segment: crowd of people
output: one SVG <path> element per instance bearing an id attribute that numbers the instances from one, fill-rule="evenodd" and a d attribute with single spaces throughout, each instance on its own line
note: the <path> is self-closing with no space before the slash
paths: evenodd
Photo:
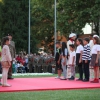
<path id="1" fill-rule="evenodd" d="M 79 72 L 79 79 L 77 79 L 77 81 L 81 81 L 86 82 L 90 81 L 90 74 L 89 67 L 92 67 L 94 70 L 94 80 L 91 81 L 91 83 L 99 83 L 99 75 L 100 59 L 100 45 L 99 36 L 97 35 L 92 35 L 91 33 L 90 37 L 85 37 L 84 39 L 78 38 L 76 38 L 76 34 L 72 33 L 69 36 L 69 40 L 68 40 L 66 45 L 66 42 L 64 42 L 60 43 L 59 40 L 56 44 L 57 49 L 56 54 L 56 66 L 58 70 L 58 76 L 56 77 L 57 79 L 66 80 L 66 79 L 73 80 L 75 79 L 75 66 L 78 66 Z M 67 71 L 67 68 L 68 68 L 72 69 L 71 70 L 70 72 L 71 74 L 70 78 L 67 78 L 67 73 L 68 75 Z M 61 78 L 61 74 L 63 71 L 63 78 Z M 66 65 L 67 67 L 66 69 Z"/>
<path id="2" fill-rule="evenodd" d="M 75 67 L 78 66 L 79 72 L 79 79 L 76 80 L 86 82 L 90 81 L 90 74 L 89 67 L 92 67 L 94 70 L 94 80 L 90 82 L 93 83 L 99 83 L 99 76 L 100 58 L 100 43 L 99 36 L 97 35 L 92 35 L 91 33 L 90 37 L 85 37 L 84 39 L 78 38 L 76 38 L 76 34 L 72 33 L 69 36 L 69 40 L 66 42 L 61 42 L 57 41 L 56 44 L 56 53 L 55 57 L 50 54 L 40 55 L 32 54 L 28 55 L 24 54 L 23 56 L 19 55 L 16 56 L 15 44 L 13 40 L 12 42 L 12 37 L 13 36 L 9 35 L 3 38 L 2 42 L 2 46 L 1 48 L 0 46 L 0 62 L 1 60 L 0 66 L 2 66 L 2 85 L 3 87 L 7 87 L 12 86 L 7 83 L 7 79 L 13 79 L 12 74 L 12 70 L 14 67 L 14 73 L 19 73 L 17 72 L 24 73 L 31 72 L 29 73 L 36 72 L 40 73 L 43 72 L 49 72 L 51 73 L 57 69 L 58 77 L 57 75 L 56 79 L 67 80 L 67 79 L 71 80 L 75 80 L 75 76 L 76 70 L 75 72 Z M 69 79 L 67 76 L 67 69 L 70 68 L 70 72 L 71 74 Z M 61 74 L 63 73 L 63 78 L 61 78 Z M 56 67 L 56 68 L 54 67 L 55 65 Z M 1 49 L 2 48 L 2 50 Z"/>
<path id="3" fill-rule="evenodd" d="M 55 60 L 53 56 L 51 55 L 53 54 L 44 54 L 46 55 L 40 54 L 32 54 L 28 55 L 28 53 L 26 56 L 26 54 L 22 56 L 21 55 L 17 55 L 15 60 L 13 60 L 13 70 L 14 68 L 13 72 L 16 73 L 29 73 L 27 72 L 32 73 L 42 73 L 43 71 L 43 73 L 47 72 L 52 73 L 52 66 L 56 65 L 55 64 Z"/>

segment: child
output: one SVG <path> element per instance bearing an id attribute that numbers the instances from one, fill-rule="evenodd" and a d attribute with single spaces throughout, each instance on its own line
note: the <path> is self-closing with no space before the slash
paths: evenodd
<path id="1" fill-rule="evenodd" d="M 68 63 L 68 67 L 69 65 L 71 69 L 71 78 L 68 79 L 70 80 L 74 80 L 75 78 L 75 63 L 76 63 L 75 59 L 76 59 L 75 46 L 72 44 L 69 45 L 70 49 L 70 52 L 71 50 Z"/>
<path id="2" fill-rule="evenodd" d="M 61 61 L 63 72 L 63 77 L 65 77 L 60 80 L 66 80 L 67 78 L 67 67 L 66 69 L 67 61 L 67 57 L 68 51 L 67 50 L 67 46 L 65 42 L 62 42 L 62 50 L 61 57 Z"/>
<path id="3" fill-rule="evenodd" d="M 82 56 L 83 48 L 82 43 L 83 45 L 82 39 L 78 38 L 76 41 L 77 46 L 76 53 L 76 65 L 78 66 L 79 70 L 79 79 L 76 81 L 83 81 L 83 74 L 82 61 Z"/>
<path id="4" fill-rule="evenodd" d="M 68 53 L 70 54 L 70 49 L 69 45 L 71 44 L 75 44 L 76 34 L 75 33 L 71 33 L 69 36 L 69 40 L 67 42 Z"/>
<path id="5" fill-rule="evenodd" d="M 84 70 L 85 78 L 83 81 L 84 82 L 88 82 L 89 80 L 89 64 L 91 59 L 90 52 L 91 51 L 90 48 L 89 42 L 89 38 L 84 38 L 83 41 L 84 46 L 82 56 L 82 62 Z"/>
<path id="6" fill-rule="evenodd" d="M 8 71 L 11 65 L 12 58 L 11 57 L 10 51 L 8 46 L 10 43 L 9 38 L 8 37 L 4 37 L 3 39 L 2 46 L 3 47 L 2 50 L 1 57 L 2 71 L 2 86 L 5 87 L 9 87 L 12 85 L 7 84 L 7 77 Z"/>
<path id="7" fill-rule="evenodd" d="M 56 49 L 57 47 L 56 51 L 56 55 L 55 59 L 56 63 L 56 67 L 58 72 L 58 76 L 55 78 L 60 79 L 62 71 L 60 58 L 61 52 L 61 48 L 59 40 L 57 43 L 56 41 Z"/>
<path id="8" fill-rule="evenodd" d="M 94 45 L 91 52 L 92 54 L 91 62 L 91 66 L 95 67 L 94 68 L 94 80 L 90 82 L 93 83 L 99 83 L 99 65 L 100 67 L 99 62 L 99 56 L 100 48 L 99 41 L 99 37 L 95 37 L 94 35 L 93 39 Z"/>

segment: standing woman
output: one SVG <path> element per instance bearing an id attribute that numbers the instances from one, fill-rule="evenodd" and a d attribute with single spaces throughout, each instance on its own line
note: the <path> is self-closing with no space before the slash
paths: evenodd
<path id="1" fill-rule="evenodd" d="M 82 62 L 82 58 L 83 48 L 83 44 L 82 39 L 78 38 L 76 41 L 77 46 L 76 53 L 76 65 L 78 66 L 79 70 L 79 79 L 76 81 L 83 81 L 83 73 Z"/>
<path id="2" fill-rule="evenodd" d="M 7 87 L 12 86 L 7 83 L 7 79 L 8 71 L 11 65 L 12 58 L 11 57 L 10 51 L 8 46 L 10 43 L 9 38 L 8 37 L 4 37 L 2 43 L 2 50 L 1 57 L 2 71 L 2 85 L 3 87 Z"/>
<path id="3" fill-rule="evenodd" d="M 60 80 L 66 80 L 67 78 L 67 67 L 66 69 L 67 61 L 67 56 L 68 52 L 66 43 L 64 42 L 62 42 L 62 50 L 61 57 L 61 61 L 63 72 L 63 77 L 65 77 Z"/>
<path id="4" fill-rule="evenodd" d="M 99 40 L 99 36 L 95 36 L 94 34 L 93 39 L 94 45 L 91 52 L 92 54 L 91 62 L 91 66 L 95 67 L 94 68 L 94 80 L 90 82 L 93 83 L 99 83 L 99 65 L 100 67 L 99 62 L 99 55 L 100 49 Z"/>

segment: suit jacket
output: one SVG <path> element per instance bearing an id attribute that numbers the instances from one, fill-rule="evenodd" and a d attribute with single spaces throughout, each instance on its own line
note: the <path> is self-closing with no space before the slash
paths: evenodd
<path id="1" fill-rule="evenodd" d="M 10 41 L 9 47 L 12 59 L 15 58 L 16 51 L 15 46 L 15 42 L 14 41 Z"/>

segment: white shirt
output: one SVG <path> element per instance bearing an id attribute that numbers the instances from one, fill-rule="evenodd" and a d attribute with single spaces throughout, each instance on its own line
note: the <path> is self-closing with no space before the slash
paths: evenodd
<path id="1" fill-rule="evenodd" d="M 74 44 L 75 42 L 70 40 L 68 41 L 67 42 L 68 53 L 70 54 L 71 51 L 69 46 L 70 44 Z"/>
<path id="2" fill-rule="evenodd" d="M 82 50 L 83 52 L 83 47 L 84 46 L 81 45 L 77 46 L 76 53 L 81 53 Z"/>
<path id="3" fill-rule="evenodd" d="M 93 54 L 97 54 L 98 51 L 100 51 L 100 45 L 96 44 L 95 44 L 92 49 L 91 52 Z"/>
<path id="4" fill-rule="evenodd" d="M 93 40 L 90 40 L 89 44 L 90 46 L 91 51 L 92 49 L 92 48 L 94 45 Z"/>
<path id="5" fill-rule="evenodd" d="M 76 57 L 76 55 L 75 51 L 71 52 L 70 53 L 68 64 L 72 64 L 73 62 L 73 57 L 77 58 Z M 74 61 L 74 66 L 76 62 L 76 58 Z"/>

